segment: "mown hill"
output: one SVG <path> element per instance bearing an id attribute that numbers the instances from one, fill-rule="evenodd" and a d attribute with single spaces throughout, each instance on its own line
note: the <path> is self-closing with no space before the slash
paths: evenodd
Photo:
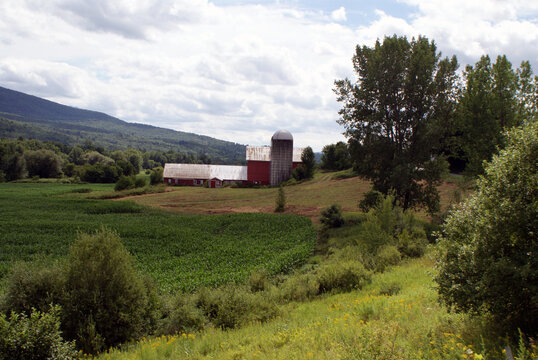
<path id="1" fill-rule="evenodd" d="M 70 145 L 81 144 L 88 140 L 109 149 L 122 149 L 131 148 L 147 150 L 172 151 L 196 154 L 207 154 L 215 163 L 236 164 L 245 163 L 245 146 L 240 144 L 216 139 L 210 137 L 142 124 L 130 123 L 103 113 L 67 106 L 23 93 L 0 87 L 0 138 L 16 138 L 21 137 L 46 141 L 55 141 Z"/>

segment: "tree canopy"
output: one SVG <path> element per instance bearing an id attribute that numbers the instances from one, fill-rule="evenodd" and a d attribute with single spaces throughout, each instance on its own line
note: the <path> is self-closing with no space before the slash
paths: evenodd
<path id="1" fill-rule="evenodd" d="M 439 197 L 436 187 L 446 163 L 441 157 L 434 157 L 434 150 L 443 131 L 443 123 L 452 115 L 457 104 L 456 73 L 458 66 L 456 57 L 441 59 L 435 44 L 424 37 L 410 40 L 395 35 L 376 42 L 375 47 L 357 46 L 353 61 L 353 67 L 358 79 L 354 83 L 348 79 L 335 81 L 335 91 L 343 107 L 339 112 L 340 116 L 339 123 L 344 126 L 357 173 L 372 181 L 375 189 L 387 194 L 391 188 L 404 208 L 424 205 L 432 212 L 438 209 Z"/>
<path id="2" fill-rule="evenodd" d="M 507 136 L 507 147 L 485 165 L 485 174 L 479 178 L 476 193 L 467 200 L 447 218 L 440 241 L 442 252 L 438 266 L 439 270 L 437 281 L 441 298 L 448 304 L 461 311 L 479 312 L 485 309 L 493 315 L 498 322 L 515 330 L 519 328 L 532 334 L 537 334 L 538 302 L 538 244 L 536 237 L 538 228 L 538 122 L 529 122 L 525 125 L 512 130 Z"/>

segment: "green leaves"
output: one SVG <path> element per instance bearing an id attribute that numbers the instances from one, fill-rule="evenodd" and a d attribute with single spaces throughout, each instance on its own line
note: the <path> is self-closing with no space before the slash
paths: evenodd
<path id="1" fill-rule="evenodd" d="M 441 243 L 443 250 L 438 266 L 440 271 L 437 280 L 441 297 L 447 304 L 455 306 L 458 310 L 479 312 L 485 309 L 494 315 L 497 321 L 514 330 L 518 327 L 536 333 L 536 325 L 533 321 L 538 315 L 536 296 L 538 292 L 538 270 L 536 234 L 538 230 L 538 162 L 538 123 L 529 123 L 508 133 L 507 138 L 508 145 L 485 166 L 485 175 L 479 179 L 477 192 L 447 218 Z"/>
<path id="2" fill-rule="evenodd" d="M 435 196 L 435 183 L 440 177 L 424 172 L 424 165 L 432 159 L 444 123 L 454 108 L 457 100 L 455 88 L 457 62 L 455 58 L 439 61 L 440 55 L 436 51 L 436 45 L 423 36 L 409 41 L 404 37 L 394 36 L 384 38 L 382 43 L 378 40 L 373 48 L 365 47 L 357 47 L 353 62 L 354 68 L 358 79 L 354 85 L 347 79 L 335 82 L 338 100 L 344 104 L 339 113 L 341 117 L 338 122 L 343 125 L 350 140 L 350 150 L 358 173 L 373 182 L 375 189 L 385 193 L 394 188 L 397 197 L 404 208 L 425 205 L 432 211 L 436 210 L 439 198 Z"/>

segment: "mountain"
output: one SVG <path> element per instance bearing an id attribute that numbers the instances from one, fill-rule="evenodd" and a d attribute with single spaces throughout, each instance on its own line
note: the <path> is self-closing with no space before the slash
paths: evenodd
<path id="1" fill-rule="evenodd" d="M 240 144 L 216 139 L 210 137 L 147 125 L 134 123 L 129 123 L 101 112 L 86 110 L 63 105 L 34 96 L 0 87 L 0 138 L 16 138 L 21 137 L 46 141 L 55 141 L 70 145 L 82 144 L 87 140 L 110 149 L 122 149 L 131 148 L 147 150 L 174 151 L 196 154 L 207 154 L 215 163 L 236 164 L 245 163 L 245 146 Z"/>

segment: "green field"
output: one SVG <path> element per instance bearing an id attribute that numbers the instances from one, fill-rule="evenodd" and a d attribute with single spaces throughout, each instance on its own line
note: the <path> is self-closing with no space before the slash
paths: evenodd
<path id="1" fill-rule="evenodd" d="M 91 232 L 103 226 L 116 230 L 120 235 L 125 246 L 135 258 L 140 271 L 151 276 L 163 292 L 172 292 L 177 290 L 190 291 L 204 285 L 217 285 L 229 282 L 242 281 L 255 269 L 263 268 L 272 274 L 285 271 L 304 261 L 314 249 L 316 234 L 309 218 L 288 214 L 228 214 L 212 215 L 178 214 L 150 208 L 127 201 L 116 201 L 87 199 L 99 191 L 110 191 L 113 185 L 85 185 L 25 183 L 0 184 L 0 277 L 4 277 L 16 260 L 32 261 L 44 258 L 48 260 L 65 256 L 78 231 Z M 86 193 L 84 189 L 91 189 L 93 193 Z"/>

